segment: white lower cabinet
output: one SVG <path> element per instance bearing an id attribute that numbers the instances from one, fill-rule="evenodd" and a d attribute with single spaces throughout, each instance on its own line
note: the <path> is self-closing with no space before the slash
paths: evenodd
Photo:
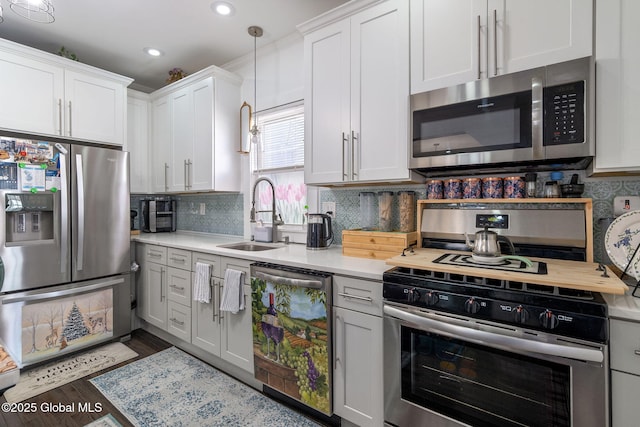
<path id="1" fill-rule="evenodd" d="M 167 248 L 154 245 L 136 245 L 136 257 L 141 264 L 137 300 L 138 301 L 137 312 L 138 316 L 153 325 L 162 329 L 166 329 L 167 323 L 167 269 L 166 264 L 167 252 Z"/>
<path id="2" fill-rule="evenodd" d="M 612 427 L 624 427 L 638 425 L 637 415 L 635 406 L 637 397 L 640 393 L 640 323 L 610 319 L 610 357 L 611 379 L 611 399 Z"/>
<path id="3" fill-rule="evenodd" d="M 210 264 L 211 273 L 210 284 L 212 298 L 209 303 L 192 301 L 191 324 L 192 332 L 191 343 L 249 372 L 254 373 L 251 327 L 251 295 L 249 265 L 251 261 L 224 257 L 216 255 L 200 253 L 192 253 L 194 279 L 197 262 Z M 245 272 L 243 289 L 246 309 L 235 314 L 220 310 L 220 300 L 223 293 L 224 275 L 227 268 Z"/>
<path id="4" fill-rule="evenodd" d="M 384 418 L 383 407 L 383 335 L 382 300 L 382 283 L 362 280 L 340 276 L 334 276 L 333 302 L 334 306 L 334 365 L 333 396 L 334 412 L 342 418 L 359 426 L 382 426 Z"/>

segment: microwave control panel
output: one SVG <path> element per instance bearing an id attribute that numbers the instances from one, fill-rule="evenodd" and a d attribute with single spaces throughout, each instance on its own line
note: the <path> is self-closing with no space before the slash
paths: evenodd
<path id="1" fill-rule="evenodd" d="M 584 142 L 585 124 L 585 81 L 579 81 L 570 83 L 544 88 L 544 109 L 545 113 L 544 138 L 544 145 L 558 145 Z"/>

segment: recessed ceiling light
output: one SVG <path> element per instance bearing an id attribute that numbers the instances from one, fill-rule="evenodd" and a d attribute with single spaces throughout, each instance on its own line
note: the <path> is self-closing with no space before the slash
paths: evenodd
<path id="1" fill-rule="evenodd" d="M 147 47 L 146 47 L 142 50 L 146 53 L 151 56 L 157 57 L 163 55 L 163 52 L 160 50 L 155 48 Z"/>
<path id="2" fill-rule="evenodd" d="M 226 1 L 216 1 L 212 3 L 211 4 L 211 9 L 217 14 L 223 16 L 230 16 L 234 14 L 235 13 L 235 9 L 232 4 Z"/>

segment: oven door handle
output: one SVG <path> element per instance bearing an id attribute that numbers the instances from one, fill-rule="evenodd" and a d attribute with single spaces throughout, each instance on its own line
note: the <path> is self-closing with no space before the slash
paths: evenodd
<path id="1" fill-rule="evenodd" d="M 520 338 L 455 325 L 438 320 L 414 314 L 391 306 L 384 305 L 384 314 L 410 323 L 420 329 L 427 331 L 432 331 L 453 338 L 466 340 L 478 344 L 501 348 L 535 353 L 545 355 L 561 357 L 584 361 L 600 363 L 604 362 L 604 354 L 600 350 L 567 346 L 549 343 L 538 342 Z"/>

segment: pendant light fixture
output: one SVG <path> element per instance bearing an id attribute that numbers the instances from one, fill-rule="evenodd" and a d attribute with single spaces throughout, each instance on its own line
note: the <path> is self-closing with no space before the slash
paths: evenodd
<path id="1" fill-rule="evenodd" d="M 254 37 L 254 111 L 258 110 L 257 109 L 257 38 L 263 36 L 263 29 L 258 26 L 251 26 L 247 29 L 249 34 Z M 259 142 L 260 134 L 257 124 L 257 120 L 254 113 L 254 120 L 250 130 L 250 141 L 252 144 L 256 144 Z"/>
<path id="2" fill-rule="evenodd" d="M 54 8 L 51 0 L 9 0 L 9 6 L 12 11 L 25 18 L 32 21 L 42 23 L 51 23 L 55 21 Z"/>

